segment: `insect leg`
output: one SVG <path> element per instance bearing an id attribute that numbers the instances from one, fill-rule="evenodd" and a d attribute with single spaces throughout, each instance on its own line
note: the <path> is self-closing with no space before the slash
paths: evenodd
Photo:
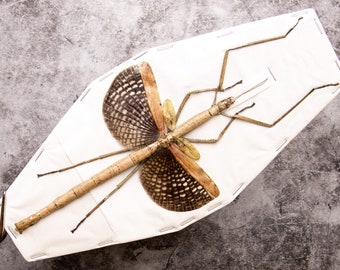
<path id="1" fill-rule="evenodd" d="M 294 26 L 289 29 L 285 34 L 269 38 L 259 40 L 250 42 L 227 50 L 225 51 L 222 64 L 219 81 L 218 86 L 215 88 L 211 88 L 199 90 L 195 90 L 188 93 L 186 95 L 182 101 L 180 106 L 177 112 L 176 118 L 176 122 L 177 121 L 186 103 L 192 94 L 195 94 L 207 92 L 215 92 L 213 101 L 212 105 L 216 104 L 217 97 L 217 93 L 225 91 L 229 89 L 242 82 L 243 81 L 240 81 L 229 87 L 223 89 L 223 85 L 227 66 L 229 54 L 232 51 L 264 43 L 277 40 L 286 38 L 291 31 L 297 26 L 302 17 L 300 17 L 297 21 Z"/>
<path id="2" fill-rule="evenodd" d="M 60 169 L 47 172 L 43 173 L 37 174 L 38 177 L 40 177 L 51 174 L 62 172 L 67 170 L 72 169 L 79 166 L 90 163 L 94 161 L 102 159 L 115 155 L 127 152 L 132 150 L 127 148 L 125 149 L 124 149 L 112 152 L 98 156 L 94 158 L 77 163 L 70 166 L 65 167 Z"/>
<path id="3" fill-rule="evenodd" d="M 315 91 L 323 88 L 335 86 L 339 86 L 339 83 L 334 83 L 332 84 L 328 84 L 313 88 L 303 97 L 293 106 L 289 109 L 272 123 L 268 123 L 258 120 L 244 116 L 239 114 L 231 115 L 222 112 L 221 114 L 225 116 L 229 117 L 233 119 L 237 119 L 253 124 L 265 127 L 270 128 L 274 126 L 282 120 L 291 112 L 298 106 L 309 96 Z"/>
<path id="4" fill-rule="evenodd" d="M 119 184 L 107 195 L 93 208 L 89 211 L 81 221 L 77 224 L 75 228 L 70 231 L 73 233 L 74 233 L 85 220 L 93 213 L 106 201 L 123 186 L 134 174 L 140 167 L 141 165 L 141 163 L 136 166 L 135 167 Z"/>
<path id="5" fill-rule="evenodd" d="M 217 99 L 217 93 L 222 89 L 226 71 L 228 61 L 229 53 L 236 50 L 252 46 L 269 42 L 286 38 L 294 29 L 298 24 L 301 19 L 303 19 L 301 16 L 297 21 L 294 26 L 289 29 L 285 34 L 269 38 L 259 40 L 250 42 L 230 49 L 226 49 L 223 60 L 222 65 L 220 76 L 219 83 L 217 88 L 215 88 L 215 93 L 214 97 L 213 104 L 215 104 Z"/>
<path id="6" fill-rule="evenodd" d="M 189 142 L 194 143 L 207 143 L 211 144 L 216 143 L 221 139 L 230 126 L 236 118 L 237 117 L 229 117 L 230 119 L 226 126 L 223 129 L 219 134 L 217 138 L 215 139 L 202 139 L 186 138 Z M 247 109 L 252 108 L 255 104 L 254 102 L 252 105 L 245 107 L 236 113 L 235 116 L 244 111 Z"/>

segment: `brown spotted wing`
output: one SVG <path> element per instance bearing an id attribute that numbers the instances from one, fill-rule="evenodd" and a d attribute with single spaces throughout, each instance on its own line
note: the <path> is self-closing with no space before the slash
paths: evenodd
<path id="1" fill-rule="evenodd" d="M 166 132 L 157 85 L 150 66 L 145 62 L 138 65 L 132 66 L 120 72 L 114 80 L 104 99 L 103 108 L 103 114 L 105 122 L 112 135 L 123 145 L 131 149 L 147 146 L 155 141 Z M 200 168 L 196 162 L 184 154 L 174 144 L 167 148 L 160 149 L 149 158 L 143 162 L 140 174 L 141 183 L 148 194 L 154 202 L 166 209 L 174 211 L 190 211 L 201 207 L 219 195 L 219 191 L 217 187 L 207 174 Z"/>

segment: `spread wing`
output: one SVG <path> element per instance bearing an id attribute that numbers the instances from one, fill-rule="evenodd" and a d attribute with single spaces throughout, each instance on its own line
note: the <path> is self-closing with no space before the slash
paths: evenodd
<path id="1" fill-rule="evenodd" d="M 206 204 L 216 197 L 219 193 L 218 189 L 210 178 L 197 164 L 197 163 L 188 157 L 184 157 L 185 160 L 186 158 L 195 164 L 196 170 L 199 169 L 200 178 L 204 178 L 209 184 L 214 186 L 215 190 L 211 192 L 210 187 L 206 183 L 202 184 L 195 178 L 192 175 L 192 170 L 190 173 L 181 165 L 177 159 L 169 149 L 162 149 L 156 153 L 143 163 L 140 174 L 141 182 L 144 188 L 153 201 L 164 208 L 173 211 L 189 211 L 197 209 Z"/>
<path id="2" fill-rule="evenodd" d="M 140 65 L 132 66 L 124 70 L 117 75 L 104 99 L 103 108 L 103 114 L 105 122 L 112 135 L 125 146 L 131 149 L 146 146 L 156 141 L 160 135 L 165 133 L 165 124 L 162 112 L 159 96 L 155 79 L 150 66 L 146 63 L 141 63 Z M 150 158 L 143 162 L 140 174 L 141 181 L 144 188 L 153 201 L 159 205 L 169 210 L 176 211 L 188 211 L 196 209 L 206 204 L 219 195 L 219 191 L 216 185 L 197 163 L 182 152 L 176 145 L 172 144 L 168 149 L 162 149 L 153 154 Z"/>
<path id="3" fill-rule="evenodd" d="M 142 75 L 144 72 L 144 65 L 138 65 L 132 66 L 120 72 L 114 80 L 104 99 L 102 110 L 105 122 L 112 135 L 123 145 L 130 149 L 141 147 L 151 144 L 158 139 L 160 132 L 157 126 L 150 110 L 149 103 Z M 147 82 L 148 85 L 154 83 L 157 93 L 158 93 L 155 81 Z"/>

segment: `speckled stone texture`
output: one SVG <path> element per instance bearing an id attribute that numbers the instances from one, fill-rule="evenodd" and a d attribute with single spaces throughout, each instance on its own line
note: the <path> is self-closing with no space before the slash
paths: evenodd
<path id="1" fill-rule="evenodd" d="M 147 0 L 121 1 L 98 0 L 70 1 L 0 0 L 0 150 L 1 191 L 6 190 L 30 158 L 81 92 L 90 82 L 116 65 L 147 48 L 243 23 L 311 7 L 315 8 L 337 54 L 340 55 L 340 2 L 336 0 L 290 0 L 286 1 L 274 0 L 197 1 L 187 0 L 172 1 L 168 0 L 151 1 Z M 0 245 L 0 269 L 214 269 L 340 269 L 340 140 L 340 112 L 340 96 L 338 96 L 279 155 L 232 204 L 179 232 L 159 237 L 28 264 L 21 256 L 8 236 Z"/>

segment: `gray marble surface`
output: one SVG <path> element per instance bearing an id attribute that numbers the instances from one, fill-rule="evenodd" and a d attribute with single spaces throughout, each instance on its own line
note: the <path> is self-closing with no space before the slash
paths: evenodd
<path id="1" fill-rule="evenodd" d="M 90 82 L 116 65 L 147 48 L 255 20 L 311 7 L 315 8 L 338 56 L 340 55 L 340 4 L 338 0 L 282 0 L 191 1 L 147 0 L 122 1 L 96 0 L 72 1 L 0 0 L 0 7 L 0 155 L 1 191 L 6 190 L 39 146 L 78 96 Z M 29 263 L 24 260 L 8 236 L 0 245 L 0 269 L 206 269 L 340 269 L 340 160 L 339 95 L 301 132 L 232 204 L 177 233 L 38 262 Z"/>

